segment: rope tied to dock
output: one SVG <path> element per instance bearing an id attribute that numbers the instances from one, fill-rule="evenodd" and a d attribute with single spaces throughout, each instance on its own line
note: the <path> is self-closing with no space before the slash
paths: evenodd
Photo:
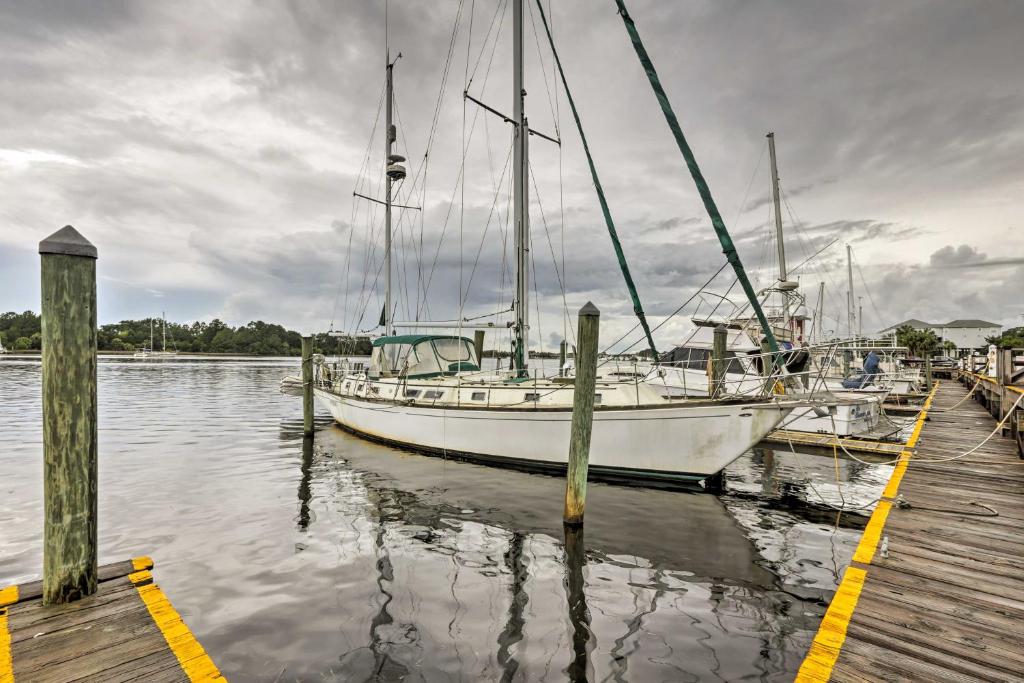
<path id="1" fill-rule="evenodd" d="M 968 502 L 967 505 L 984 508 L 987 512 L 973 512 L 962 510 L 958 510 L 947 508 L 940 508 L 916 505 L 910 502 L 900 493 L 893 502 L 896 507 L 900 509 L 913 509 L 966 516 L 983 517 L 996 517 L 1000 515 L 995 508 L 973 500 Z"/>
<path id="2" fill-rule="evenodd" d="M 1024 398 L 1024 394 L 1021 394 L 1004 416 L 996 425 L 992 432 L 976 446 L 966 452 L 947 457 L 924 459 L 913 455 L 912 462 L 919 464 L 937 464 L 959 460 L 975 453 L 1003 429 L 1007 421 Z M 833 434 L 839 446 L 848 457 L 863 464 L 873 465 L 884 464 L 893 464 L 897 462 L 903 457 L 902 453 L 894 459 L 887 462 L 872 462 L 860 459 L 847 450 L 838 436 L 834 420 L 831 416 Z M 929 408 L 928 412 L 932 412 Z"/>

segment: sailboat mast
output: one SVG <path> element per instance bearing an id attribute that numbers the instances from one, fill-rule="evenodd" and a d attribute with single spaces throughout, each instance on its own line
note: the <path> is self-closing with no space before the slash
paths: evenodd
<path id="1" fill-rule="evenodd" d="M 385 334 L 388 334 L 391 326 L 392 304 L 392 188 L 393 180 L 390 173 L 386 173 L 385 182 L 385 248 L 384 252 L 385 286 L 385 299 L 382 320 Z M 396 130 L 392 120 L 393 114 L 393 64 L 388 53 L 386 57 L 386 93 L 385 116 L 385 167 L 391 166 L 392 146 L 396 139 Z"/>
<path id="2" fill-rule="evenodd" d="M 779 279 L 781 283 L 787 281 L 787 270 L 780 205 L 780 195 L 776 156 L 775 137 L 774 131 L 767 134 L 769 149 L 773 199 L 779 271 Z"/>
<path id="3" fill-rule="evenodd" d="M 780 204 L 780 196 L 774 132 L 767 133 L 769 149 L 775 224 L 780 286 L 787 281 L 787 269 Z M 788 295 L 784 292 L 780 292 L 783 318 L 783 326 L 788 330 L 789 324 Z"/>
<path id="4" fill-rule="evenodd" d="M 518 376 L 525 376 L 529 359 L 528 343 L 529 335 L 529 260 L 528 161 L 528 147 L 529 129 L 524 109 L 525 93 L 523 78 L 523 0 L 513 0 L 513 118 L 515 126 L 513 183 L 516 266 L 515 334 L 514 363 Z"/>
<path id="5" fill-rule="evenodd" d="M 153 320 L 151 316 L 150 321 L 150 326 L 151 330 L 150 339 L 150 345 L 149 350 L 152 351 L 154 347 L 154 329 Z"/>
<path id="6" fill-rule="evenodd" d="M 854 321 L 854 310 L 853 299 L 854 295 L 853 288 L 852 265 L 852 247 L 847 243 L 847 259 L 848 281 L 848 295 L 847 299 L 848 307 L 848 333 L 851 339 L 854 335 L 855 326 Z"/>
<path id="7" fill-rule="evenodd" d="M 817 323 L 815 327 L 818 342 L 824 341 L 823 319 L 824 299 L 824 287 L 825 283 L 822 280 L 819 284 L 817 315 Z"/>

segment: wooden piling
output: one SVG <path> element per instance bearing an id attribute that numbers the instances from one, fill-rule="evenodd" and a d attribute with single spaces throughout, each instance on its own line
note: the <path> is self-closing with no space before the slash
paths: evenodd
<path id="1" fill-rule="evenodd" d="M 718 324 L 714 330 L 713 337 L 712 355 L 711 364 L 711 390 L 709 394 L 712 398 L 716 398 L 725 392 L 725 384 L 727 364 L 726 360 L 727 344 L 727 328 L 722 324 Z"/>
<path id="2" fill-rule="evenodd" d="M 579 525 L 583 523 L 589 462 L 589 455 L 594 407 L 597 352 L 599 333 L 600 311 L 589 302 L 580 309 L 578 317 L 577 350 L 575 360 L 575 375 L 573 405 L 563 521 L 569 525 Z"/>
<path id="3" fill-rule="evenodd" d="M 559 369 L 558 373 L 560 377 L 565 375 L 565 367 L 567 359 L 567 342 L 564 338 L 560 343 L 559 360 Z"/>
<path id="4" fill-rule="evenodd" d="M 94 594 L 97 589 L 97 467 L 98 463 L 96 369 L 97 358 L 96 269 L 97 249 L 71 226 L 66 226 L 38 244 L 41 260 L 42 395 L 44 468 L 44 534 L 42 599 L 45 605 L 66 603 Z"/>
<path id="5" fill-rule="evenodd" d="M 477 360 L 477 365 L 482 369 L 483 362 L 484 340 L 485 334 L 484 330 L 476 330 L 474 334 L 474 343 Z"/>
<path id="6" fill-rule="evenodd" d="M 925 390 L 930 391 L 933 385 L 932 368 L 932 363 L 931 354 L 927 353 L 924 360 L 925 384 Z"/>
<path id="7" fill-rule="evenodd" d="M 313 340 L 311 336 L 303 336 L 301 346 L 302 358 L 301 362 L 303 390 L 303 436 L 310 436 L 314 433 L 313 424 L 314 405 L 313 396 L 313 369 L 312 364 Z"/>

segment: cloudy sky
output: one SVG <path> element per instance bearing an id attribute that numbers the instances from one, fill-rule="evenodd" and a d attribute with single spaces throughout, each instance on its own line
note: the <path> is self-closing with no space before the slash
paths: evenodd
<path id="1" fill-rule="evenodd" d="M 379 108 L 385 63 L 384 1 L 278 2 L 7 2 L 0 11 L 0 310 L 39 309 L 37 241 L 67 223 L 74 225 L 99 247 L 100 322 L 165 313 L 173 320 L 276 321 L 301 330 L 370 329 L 380 312 L 381 212 L 352 191 L 380 197 L 382 130 Z M 853 245 L 855 286 L 868 331 L 911 317 L 934 321 L 978 317 L 1009 325 L 1024 323 L 1024 4 L 1016 0 L 857 2 L 629 0 L 629 5 L 723 214 L 759 287 L 776 277 L 765 132 L 776 131 L 790 267 L 831 245 L 796 272 L 812 307 L 824 281 L 826 328 L 842 329 L 846 297 L 845 244 Z M 458 314 L 461 288 L 467 317 L 508 307 L 508 125 L 461 98 L 463 90 L 503 111 L 511 110 L 511 18 L 507 0 L 390 1 L 389 47 L 403 56 L 395 68 L 400 147 L 411 168 L 399 197 L 423 211 L 401 211 L 396 232 L 398 315 L 450 319 Z M 645 306 L 656 323 L 690 297 L 724 263 L 706 216 L 611 1 L 560 0 L 551 10 L 556 40 Z M 563 305 L 573 312 L 589 298 L 603 310 L 607 341 L 631 328 L 630 306 L 599 211 L 570 114 L 554 78 L 535 5 L 526 20 L 527 104 L 532 128 L 563 139 L 562 147 L 531 137 L 535 340 L 549 345 L 563 336 Z M 684 315 L 659 329 L 661 344 L 677 340 L 687 328 Z M 724 294 L 733 278 L 724 272 L 707 289 Z"/>

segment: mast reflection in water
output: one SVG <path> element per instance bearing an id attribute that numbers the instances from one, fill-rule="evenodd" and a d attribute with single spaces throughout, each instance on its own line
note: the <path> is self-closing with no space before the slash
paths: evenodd
<path id="1" fill-rule="evenodd" d="M 302 440 L 299 401 L 276 393 L 278 379 L 295 361 L 190 362 L 183 359 L 152 364 L 101 361 L 99 368 L 101 475 L 100 555 L 111 559 L 151 553 L 160 569 L 161 585 L 230 680 L 687 680 L 792 679 L 813 636 L 839 573 L 848 562 L 864 517 L 837 516 L 827 506 L 815 505 L 808 482 L 827 497 L 836 494 L 834 461 L 784 452 L 755 452 L 729 469 L 723 496 L 590 484 L 585 534 L 565 534 L 561 521 L 565 480 L 421 456 L 376 445 L 341 432 L 321 418 L 314 440 Z M 0 544 L 0 584 L 36 575 L 41 559 L 41 439 L 38 421 L 40 388 L 38 363 L 0 361 L 5 400 L 0 406 L 0 460 L 9 484 L 0 500 L 0 518 L 7 520 Z M 839 464 L 846 494 L 874 498 L 885 471 Z"/>

